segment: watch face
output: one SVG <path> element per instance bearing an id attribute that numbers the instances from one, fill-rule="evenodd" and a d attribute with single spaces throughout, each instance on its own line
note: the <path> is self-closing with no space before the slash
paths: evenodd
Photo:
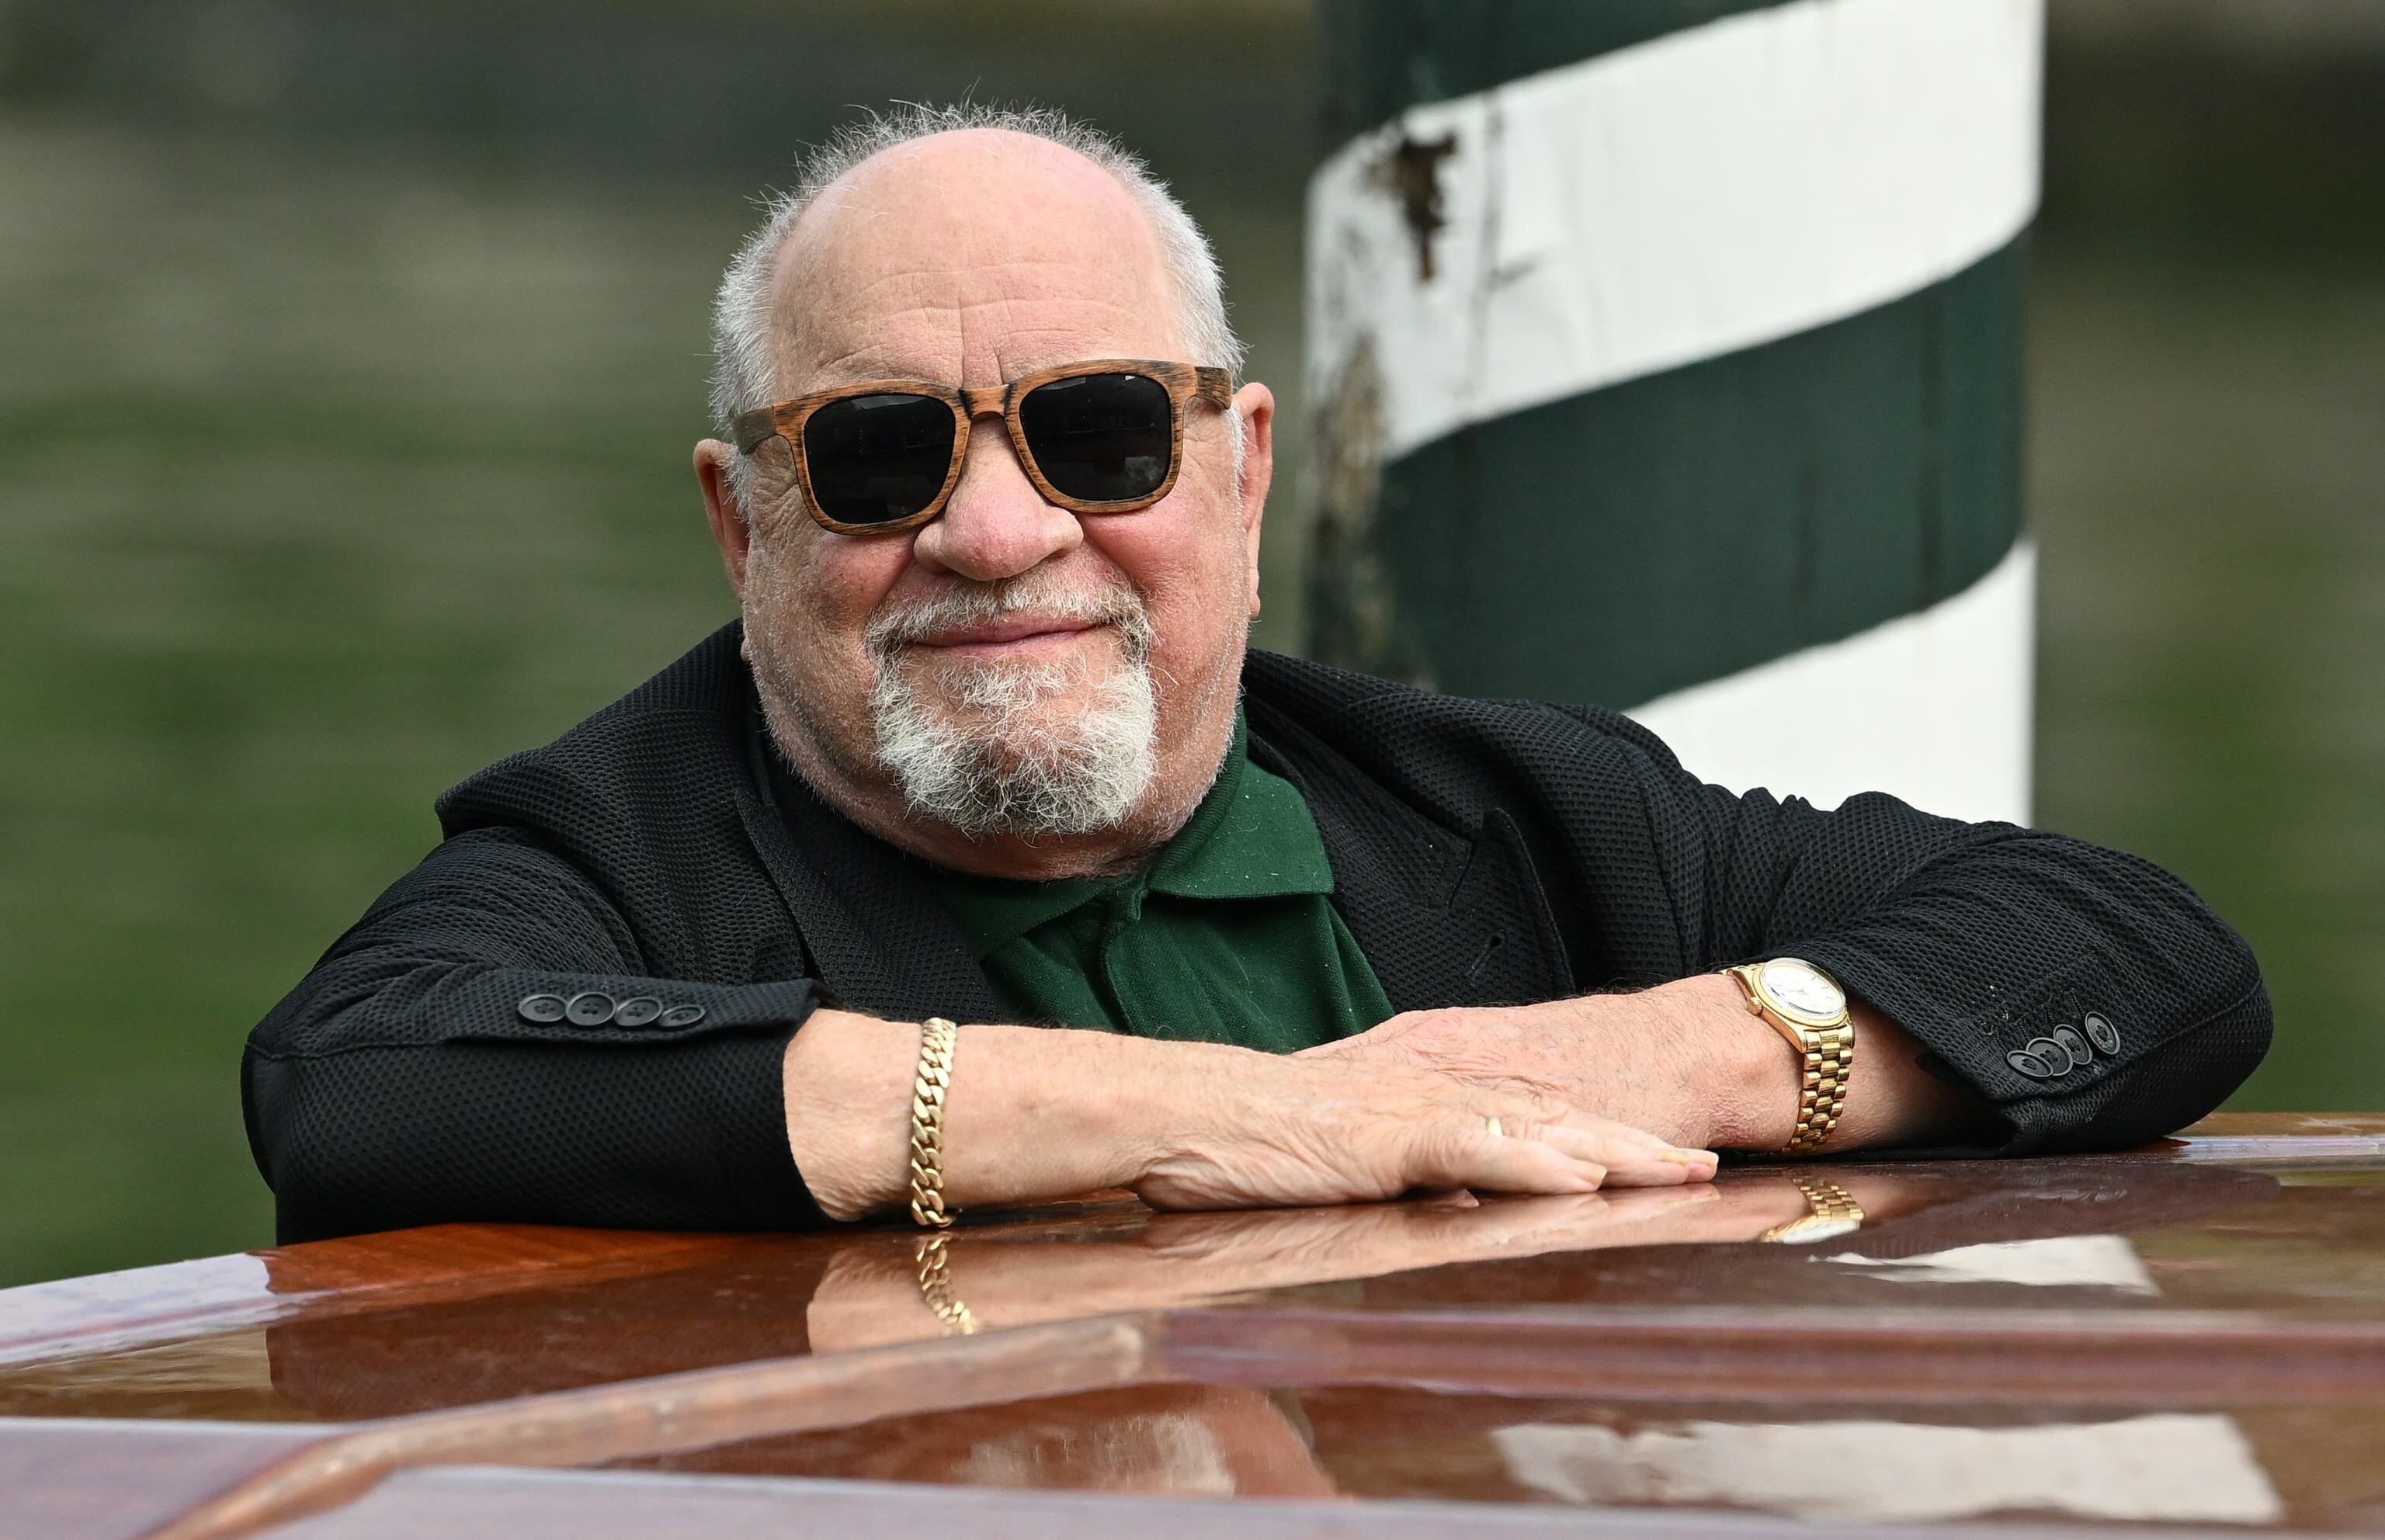
<path id="1" fill-rule="evenodd" d="M 1781 957 L 1763 963 L 1757 975 L 1765 993 L 1781 1009 L 1818 1024 L 1835 1020 L 1844 1011 L 1845 996 L 1837 984 L 1811 964 L 1798 959 Z"/>

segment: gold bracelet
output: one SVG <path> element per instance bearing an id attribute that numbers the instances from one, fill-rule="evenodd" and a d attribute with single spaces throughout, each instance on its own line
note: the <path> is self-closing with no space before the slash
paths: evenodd
<path id="1" fill-rule="evenodd" d="M 919 1237 L 915 1243 L 915 1258 L 920 1292 L 925 1302 L 943 1324 L 947 1335 L 972 1335 L 980 1329 L 980 1323 L 969 1310 L 953 1292 L 946 1253 L 948 1236 L 940 1232 Z"/>
<path id="2" fill-rule="evenodd" d="M 943 1120 L 956 1039 L 956 1024 L 945 1018 L 929 1018 L 924 1024 L 913 1099 L 910 1149 L 910 1213 L 919 1225 L 942 1229 L 954 1222 L 943 1201 Z"/>

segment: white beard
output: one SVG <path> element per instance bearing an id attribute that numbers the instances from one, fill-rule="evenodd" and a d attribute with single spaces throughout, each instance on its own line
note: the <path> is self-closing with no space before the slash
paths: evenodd
<path id="1" fill-rule="evenodd" d="M 1090 595 L 1068 591 L 1031 574 L 1005 584 L 956 591 L 905 611 L 873 618 L 865 639 L 876 670 L 870 713 L 879 759 L 895 778 L 913 814 L 946 825 L 969 837 L 1082 835 L 1117 827 L 1137 810 L 1155 773 L 1155 699 L 1149 664 L 1152 628 L 1140 597 L 1122 583 L 1109 592 Z M 1039 719 L 1034 709 L 1049 698 L 1088 683 L 1084 660 L 1039 664 L 968 664 L 941 665 L 950 689 L 926 699 L 902 670 L 904 644 L 953 625 L 980 622 L 1028 610 L 1113 626 L 1123 645 L 1123 665 L 1095 684 L 1090 703 L 1061 721 Z"/>

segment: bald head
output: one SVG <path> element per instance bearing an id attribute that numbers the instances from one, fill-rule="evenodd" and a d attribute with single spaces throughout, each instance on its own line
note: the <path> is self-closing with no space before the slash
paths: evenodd
<path id="1" fill-rule="evenodd" d="M 765 222 L 744 243 L 724 274 L 715 308 L 712 406 L 724 437 L 734 416 L 780 398 L 789 340 L 814 328 L 815 297 L 805 285 L 822 275 L 821 259 L 843 255 L 865 256 L 889 231 L 852 233 L 850 216 L 891 219 L 936 242 L 913 246 L 908 257 L 921 267 L 957 263 L 962 242 L 1012 225 L 1031 223 L 1050 242 L 1117 241 L 1155 284 L 1180 342 L 1175 355 L 1240 373 L 1243 349 L 1227 321 L 1220 278 L 1210 246 L 1187 211 L 1140 160 L 1107 138 L 1054 111 L 912 106 L 851 125 L 804 158 L 794 190 L 768 202 Z M 751 467 L 741 461 L 730 469 L 740 492 L 751 491 Z"/>
<path id="2" fill-rule="evenodd" d="M 864 379 L 906 378 L 992 386 L 1037 367 L 1093 356 L 1188 357 L 1192 345 L 1146 205 L 1107 169 L 1073 149 L 1014 130 L 978 129 L 938 133 L 872 155 L 821 191 L 788 230 L 773 265 L 769 290 L 776 326 L 773 392 L 782 396 Z"/>

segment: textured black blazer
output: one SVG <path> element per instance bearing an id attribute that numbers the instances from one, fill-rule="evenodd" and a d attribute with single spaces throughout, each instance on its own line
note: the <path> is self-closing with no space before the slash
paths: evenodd
<path id="1" fill-rule="evenodd" d="M 780 1063 L 791 1035 L 820 1000 L 896 1018 L 994 1019 L 989 986 L 909 858 L 863 832 L 774 766 L 734 625 L 552 744 L 492 765 L 439 800 L 444 841 L 378 900 L 252 1034 L 243 1069 L 248 1136 L 289 1240 L 437 1222 L 500 1220 L 647 1227 L 797 1227 L 822 1223 L 788 1152 Z M 1597 989 L 1642 987 L 1790 950 L 1817 962 L 1926 1044 L 1932 1071 L 1983 1096 L 2006 1124 L 1989 1154 L 2125 1147 L 2173 1130 L 2212 1109 L 2256 1065 L 2270 1035 L 2270 1008 L 2250 950 L 2180 883 L 2144 861 L 2017 826 L 1945 821 L 1874 793 L 1833 810 L 1701 784 L 1651 733 L 1609 710 L 1446 697 L 1259 652 L 1243 672 L 1252 754 L 1307 797 L 1336 876 L 1335 902 L 1397 1009 L 1534 1001 Z M 2100 1038 L 2062 1071 L 2025 1045 L 2092 1014 Z M 586 994 L 646 1002 L 603 1021 L 604 1000 L 556 1020 L 556 1001 Z"/>

